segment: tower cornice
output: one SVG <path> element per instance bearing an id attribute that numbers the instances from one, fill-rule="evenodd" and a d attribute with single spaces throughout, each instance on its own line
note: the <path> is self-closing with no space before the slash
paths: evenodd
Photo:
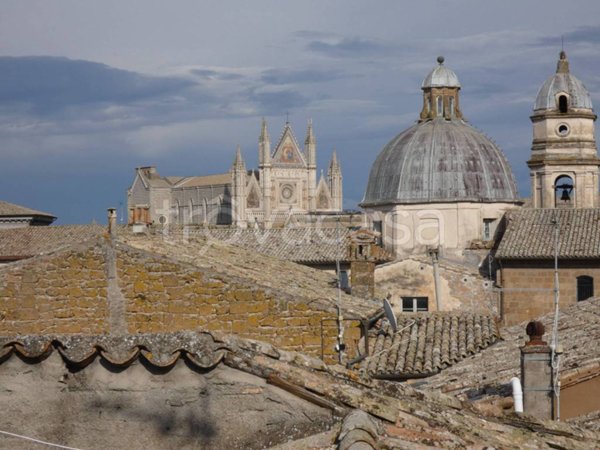
<path id="1" fill-rule="evenodd" d="M 590 119 L 595 121 L 597 119 L 597 115 L 593 111 L 589 110 L 582 109 L 580 110 L 571 110 L 567 113 L 561 113 L 557 111 L 547 110 L 542 110 L 538 112 L 534 112 L 534 114 L 530 116 L 530 119 L 533 123 L 542 121 L 548 119 L 570 119 L 579 118 Z"/>

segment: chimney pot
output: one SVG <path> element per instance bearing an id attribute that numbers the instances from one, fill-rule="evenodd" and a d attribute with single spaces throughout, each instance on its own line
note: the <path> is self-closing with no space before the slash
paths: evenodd
<path id="1" fill-rule="evenodd" d="M 542 322 L 536 321 L 530 321 L 526 327 L 526 332 L 530 339 L 525 345 L 529 346 L 536 345 L 547 345 L 547 343 L 541 339 L 545 333 L 545 328 Z"/>

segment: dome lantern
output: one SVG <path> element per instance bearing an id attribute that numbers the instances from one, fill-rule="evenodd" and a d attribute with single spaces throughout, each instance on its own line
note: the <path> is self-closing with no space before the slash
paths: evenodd
<path id="1" fill-rule="evenodd" d="M 461 87 L 459 80 L 454 71 L 444 65 L 445 58 L 440 55 L 437 59 L 438 65 L 430 71 L 423 81 L 421 88 L 423 91 L 423 108 L 420 115 L 420 121 L 438 118 L 443 118 L 447 120 L 458 119 L 462 118 L 462 114 L 459 108 L 459 96 L 458 92 Z"/>

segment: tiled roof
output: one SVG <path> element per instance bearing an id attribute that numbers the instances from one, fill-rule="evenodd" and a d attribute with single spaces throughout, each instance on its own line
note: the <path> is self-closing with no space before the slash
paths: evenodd
<path id="1" fill-rule="evenodd" d="M 520 348 L 528 339 L 525 332 L 525 322 L 502 330 L 501 341 L 477 354 L 462 361 L 434 376 L 423 380 L 421 387 L 428 390 L 432 389 L 450 392 L 469 398 L 478 398 L 482 396 L 498 394 L 504 396 L 511 394 L 510 379 L 519 375 L 520 365 Z M 562 310 L 559 317 L 559 341 L 564 350 L 560 363 L 562 380 L 595 366 L 600 370 L 600 310 L 600 299 L 593 299 L 579 302 Z M 546 330 L 545 341 L 551 342 L 553 314 L 548 314 L 539 319 L 544 323 Z"/>
<path id="2" fill-rule="evenodd" d="M 129 230 L 120 229 L 119 240 L 135 248 L 164 256 L 230 277 L 244 279 L 258 286 L 277 291 L 282 298 L 288 297 L 328 309 L 336 306 L 338 294 L 335 284 L 335 275 L 324 271 L 298 264 L 289 260 L 270 257 L 258 252 L 215 239 L 209 239 L 201 234 L 196 234 L 192 231 L 188 234 L 171 233 L 164 235 L 157 231 L 139 235 L 134 234 Z M 343 293 L 341 299 L 346 313 L 353 313 L 362 317 L 368 317 L 381 308 L 380 302 L 360 298 Z"/>
<path id="3" fill-rule="evenodd" d="M 134 334 L 126 336 L 86 335 L 57 335 L 25 336 L 18 339 L 7 337 L 0 337 L 0 362 L 15 353 L 26 359 L 33 360 L 43 359 L 56 349 L 67 363 L 73 367 L 82 368 L 94 361 L 98 357 L 117 367 L 125 368 L 135 360 L 143 359 L 156 368 L 167 368 L 173 366 L 179 358 L 186 358 L 196 369 L 206 369 L 216 366 L 221 360 L 227 346 L 214 340 L 209 333 L 201 334 L 194 332 L 179 332 L 167 334 Z"/>
<path id="4" fill-rule="evenodd" d="M 320 448 L 350 448 L 358 443 L 361 448 L 501 448 L 506 449 L 545 448 L 594 449 L 600 445 L 598 435 L 592 431 L 564 423 L 538 421 L 530 417 L 476 410 L 447 395 L 419 391 L 407 385 L 377 380 L 359 380 L 342 366 L 325 366 L 322 361 L 298 353 L 282 351 L 268 344 L 227 335 L 204 332 L 113 336 L 24 336 L 0 339 L 0 364 L 4 365 L 1 375 L 12 387 L 0 395 L 4 399 L 23 404 L 1 420 L 4 429 L 21 429 L 29 421 L 43 426 L 34 428 L 37 437 L 46 435 L 49 424 L 64 423 L 64 416 L 44 416 L 44 421 L 35 421 L 29 416 L 38 405 L 68 405 L 81 413 L 79 426 L 61 428 L 61 442 L 87 449 L 110 430 L 118 429 L 118 439 L 109 442 L 134 448 L 166 448 L 196 446 L 203 442 L 212 448 L 260 448 L 271 447 L 259 441 L 265 432 L 282 449 L 316 448 L 308 445 L 308 436 L 315 436 Z M 296 418 L 295 411 L 315 414 L 302 423 L 316 426 L 299 426 L 283 435 L 273 432 L 272 424 L 279 433 L 288 421 Z M 212 441 L 198 440 L 198 430 L 209 429 Z M 39 395 L 39 399 L 28 411 L 25 400 L 31 400 L 31 390 Z M 138 404 L 151 408 L 151 415 L 138 413 Z M 186 428 L 176 428 L 180 420 L 195 433 L 185 434 Z M 166 420 L 158 423 L 160 435 L 153 428 L 157 416 Z M 288 409 L 275 420 L 281 403 Z M 23 364 L 13 354 L 27 361 L 27 370 L 20 369 Z M 195 372 L 194 378 L 187 377 L 186 366 Z M 152 433 L 157 434 L 154 441 L 142 440 Z M 234 432 L 237 440 L 227 442 L 227 436 Z M 145 402 L 150 396 L 159 400 L 154 404 Z M 52 358 L 52 352 L 60 352 L 62 359 Z M 139 447 L 144 441 L 155 444 Z M 75 371 L 60 367 L 61 362 Z M 132 447 L 128 439 L 137 439 Z M 194 420 L 198 413 L 203 421 Z M 324 433 L 333 427 L 335 433 Z"/>
<path id="5" fill-rule="evenodd" d="M 0 216 L 42 216 L 54 218 L 54 216 L 50 214 L 22 206 L 3 201 L 0 201 Z"/>
<path id="6" fill-rule="evenodd" d="M 299 227 L 301 228 L 257 229 L 198 229 L 190 232 L 205 236 L 210 239 L 214 239 L 270 256 L 300 263 L 334 263 L 338 259 L 345 262 L 348 258 L 347 253 L 347 238 L 353 231 L 343 227 L 337 228 Z"/>
<path id="7" fill-rule="evenodd" d="M 394 379 L 416 378 L 434 374 L 478 352 L 497 341 L 499 333 L 495 320 L 492 316 L 460 313 L 424 313 L 398 316 L 398 331 L 394 334 L 388 321 L 384 320 L 370 332 L 369 345 L 369 357 L 361 363 L 361 367 L 374 377 Z"/>
<path id="8" fill-rule="evenodd" d="M 38 226 L 4 229 L 0 229 L 0 260 L 4 260 L 19 259 L 53 251 L 63 248 L 75 243 L 80 242 L 96 237 L 107 230 L 104 226 L 91 224 L 86 225 L 44 226 Z"/>
<path id="9" fill-rule="evenodd" d="M 574 259 L 596 258 L 600 257 L 600 209 L 522 209 L 506 213 L 507 227 L 495 256 L 500 259 L 519 259 L 526 258 L 545 259 L 554 257 L 555 237 L 555 226 L 553 222 L 557 220 L 559 224 L 559 257 Z"/>
<path id="10" fill-rule="evenodd" d="M 218 174 L 203 176 L 199 176 L 185 177 L 181 179 L 174 183 L 174 187 L 178 188 L 183 187 L 187 187 L 206 186 L 215 185 L 232 184 L 232 178 L 230 173 L 225 173 L 223 174 Z"/>

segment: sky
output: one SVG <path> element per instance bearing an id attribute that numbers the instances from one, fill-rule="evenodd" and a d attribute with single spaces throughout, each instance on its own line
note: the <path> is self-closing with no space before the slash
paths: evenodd
<path id="1" fill-rule="evenodd" d="M 422 101 L 420 85 L 440 54 L 461 81 L 461 108 L 467 120 L 493 140 L 508 156 L 522 197 L 529 196 L 527 159 L 531 150 L 531 108 L 540 85 L 555 71 L 562 36 L 572 71 L 586 85 L 595 104 L 600 104 L 600 2 L 596 0 L 507 0 L 500 2 L 473 0 L 370 1 L 346 0 L 224 0 L 220 1 L 174 0 L 167 2 L 155 0 L 1 0 L 0 5 L 0 199 L 56 214 L 58 224 L 106 222 L 106 208 L 117 207 L 120 213 L 126 209 L 126 194 L 137 166 L 154 165 L 163 176 L 204 175 L 229 171 L 239 143 L 248 167 L 256 167 L 261 117 L 267 119 L 273 147 L 288 116 L 296 136 L 303 143 L 308 119 L 312 119 L 317 140 L 318 164 L 324 170 L 335 148 L 343 170 L 345 208 L 356 208 L 363 196 L 371 164 L 386 143 L 417 120 Z"/>

